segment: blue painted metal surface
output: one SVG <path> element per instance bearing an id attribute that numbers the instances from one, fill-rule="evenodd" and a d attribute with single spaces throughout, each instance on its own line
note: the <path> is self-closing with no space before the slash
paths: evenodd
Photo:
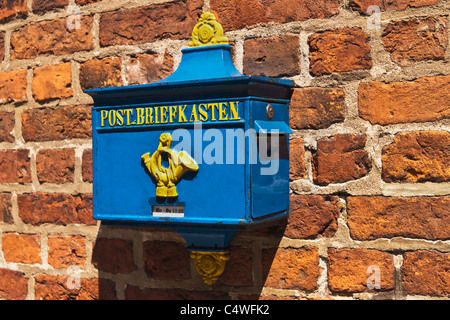
<path id="1" fill-rule="evenodd" d="M 173 228 L 184 237 L 190 249 L 220 251 L 226 249 L 236 231 L 246 228 L 274 222 L 287 217 L 289 204 L 289 149 L 288 104 L 293 83 L 288 80 L 242 75 L 232 64 L 229 44 L 184 49 L 181 63 L 175 72 L 165 79 L 150 84 L 86 90 L 94 99 L 93 117 L 93 177 L 94 217 L 106 224 Z M 178 197 L 173 198 L 156 197 L 155 182 L 140 156 L 146 153 L 153 153 L 158 147 L 160 136 L 164 131 L 172 135 L 172 149 L 178 151 L 182 148 L 196 160 L 199 168 L 197 172 L 187 172 L 176 186 Z M 276 144 L 277 158 L 267 162 L 268 154 L 261 154 L 261 142 L 279 138 L 280 143 Z M 183 207 L 184 214 L 156 212 Z M 278 169 L 272 174 L 261 174 L 261 170 L 269 170 L 271 164 Z M 266 109 L 269 102 L 273 108 L 273 117 L 269 120 Z M 275 129 L 278 134 L 271 134 Z"/>

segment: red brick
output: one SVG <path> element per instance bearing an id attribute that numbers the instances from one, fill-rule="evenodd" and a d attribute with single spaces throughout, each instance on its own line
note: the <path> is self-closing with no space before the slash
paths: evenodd
<path id="1" fill-rule="evenodd" d="M 127 72 L 128 80 L 129 84 L 144 84 L 163 79 L 170 75 L 173 72 L 174 64 L 173 58 L 166 49 L 164 55 L 155 53 L 146 53 L 137 55 L 136 57 L 130 58 L 129 62 L 127 66 Z"/>
<path id="2" fill-rule="evenodd" d="M 231 300 L 227 292 L 223 292 L 216 290 L 201 291 L 189 289 L 171 288 L 141 288 L 131 285 L 127 285 L 125 292 L 125 299 L 128 300 L 182 300 L 186 301 L 193 300 Z"/>
<path id="3" fill-rule="evenodd" d="M 92 50 L 94 48 L 92 28 L 93 30 L 93 17 L 89 16 L 80 16 L 80 28 L 67 28 L 67 19 L 61 19 L 49 21 L 44 21 L 26 25 L 18 30 L 12 33 L 11 38 L 11 59 L 31 59 L 39 56 L 58 55 L 63 55 L 81 51 Z"/>
<path id="4" fill-rule="evenodd" d="M 42 150 L 39 150 L 36 156 L 36 162 L 37 176 L 40 183 L 50 182 L 51 183 L 64 183 L 73 182 L 74 178 L 75 162 L 75 153 L 74 149 L 46 149 Z"/>
<path id="5" fill-rule="evenodd" d="M 393 143 L 383 148 L 382 157 L 382 177 L 385 182 L 446 182 L 450 181 L 450 133 L 443 131 L 421 131 L 413 132 L 401 133 L 397 135 Z"/>
<path id="6" fill-rule="evenodd" d="M 415 8 L 434 5 L 439 3 L 443 0 L 385 0 L 385 5 L 386 9 L 390 11 L 393 10 L 402 10 L 410 8 Z"/>
<path id="7" fill-rule="evenodd" d="M 238 299 L 241 300 L 258 300 L 262 301 L 271 300 L 294 301 L 305 299 L 304 297 L 300 298 L 296 296 L 297 295 L 291 293 L 289 296 L 284 296 L 272 294 L 239 294 Z M 306 298 L 306 300 L 323 300 L 319 298 L 317 299 L 312 299 Z"/>
<path id="8" fill-rule="evenodd" d="M 368 13 L 367 11 L 370 6 L 377 7 L 380 11 L 385 11 L 385 9 L 384 0 L 350 0 L 349 3 L 350 8 L 354 10 L 358 11 L 363 14 L 367 14 L 369 15 L 374 13 L 376 9 L 377 8 L 371 9 Z"/>
<path id="9" fill-rule="evenodd" d="M 271 22 L 278 23 L 285 23 L 295 21 L 303 21 L 313 19 L 328 18 L 338 13 L 339 4 L 339 0 L 321 0 L 317 1 L 311 0 L 277 0 L 269 1 L 250 0 L 246 1 L 232 0 L 211 0 L 211 10 L 222 24 L 225 30 L 239 29 L 261 23 L 267 23 Z"/>
<path id="10" fill-rule="evenodd" d="M 384 0 L 386 1 L 380 0 L 350 0 L 350 7 L 360 12 L 360 13 L 367 14 L 367 10 L 369 6 L 374 5 L 379 7 L 380 12 L 389 11 L 400 10 L 404 10 L 410 8 L 415 8 L 432 5 L 439 3 L 442 0 Z"/>
<path id="11" fill-rule="evenodd" d="M 99 287 L 100 279 L 91 279 L 79 278 L 79 288 L 75 287 L 78 285 L 69 277 L 75 277 L 73 276 L 45 275 L 39 275 L 35 277 L 35 300 L 95 300 L 99 299 Z"/>
<path id="12" fill-rule="evenodd" d="M 34 13 L 45 13 L 46 11 L 50 11 L 55 9 L 62 8 L 68 5 L 68 0 L 33 0 L 32 5 L 32 9 Z"/>
<path id="13" fill-rule="evenodd" d="M 430 17 L 425 19 L 419 19 L 415 18 L 407 20 L 398 21 L 390 23 L 383 32 L 382 37 L 384 47 L 390 54 L 392 60 L 402 66 L 406 66 L 418 61 L 435 60 L 444 60 L 446 51 L 448 44 L 448 23 L 446 18 L 442 17 Z"/>
<path id="14" fill-rule="evenodd" d="M 241 230 L 236 233 L 235 237 L 247 236 L 264 238 L 271 239 L 281 239 L 285 231 L 286 226 L 288 221 L 284 221 L 280 223 L 275 225 L 267 226 L 259 228 L 253 228 L 245 230 Z"/>
<path id="15" fill-rule="evenodd" d="M 173 40 L 180 39 L 186 39 L 190 37 L 198 18 L 202 11 L 203 0 L 183 0 L 180 1 L 151 5 L 147 7 L 143 7 L 121 10 L 102 14 L 100 22 L 100 30 L 99 34 L 101 46 L 145 43 L 168 38 Z"/>
<path id="16" fill-rule="evenodd" d="M 15 125 L 15 113 L 13 112 L 0 111 L 0 142 L 14 142 L 15 139 L 13 134 L 11 133 L 14 129 Z"/>
<path id="17" fill-rule="evenodd" d="M 82 89 L 89 89 L 107 87 L 119 86 L 123 85 L 121 73 L 122 64 L 120 59 L 122 58 L 114 57 L 112 58 L 107 58 L 102 60 L 98 59 L 91 60 L 81 64 L 80 69 L 80 82 Z"/>
<path id="18" fill-rule="evenodd" d="M 12 195 L 7 193 L 0 193 L 0 222 L 5 223 L 11 224 L 14 222 L 12 214 Z"/>
<path id="19" fill-rule="evenodd" d="M 27 70 L 15 70 L 17 71 L 3 72 L 0 73 L 0 103 L 20 102 L 27 101 Z"/>
<path id="20" fill-rule="evenodd" d="M 350 293 L 378 291 L 378 289 L 368 286 L 367 282 L 375 286 L 379 285 L 381 291 L 390 290 L 394 289 L 394 260 L 392 255 L 386 252 L 368 249 L 340 249 L 330 248 L 328 251 L 328 284 L 331 291 L 337 293 L 346 294 Z M 372 278 L 376 277 L 376 273 L 370 273 L 372 268 L 379 271 L 379 282 L 372 282 Z"/>
<path id="21" fill-rule="evenodd" d="M 44 101 L 52 99 L 62 99 L 70 97 L 74 94 L 71 85 L 72 80 L 71 73 L 71 63 L 64 63 L 62 64 L 53 66 L 49 65 L 41 67 L 35 69 L 33 73 L 32 88 L 33 96 L 36 101 Z"/>
<path id="22" fill-rule="evenodd" d="M 95 242 L 92 255 L 92 262 L 96 268 L 102 271 L 115 274 L 120 273 L 126 274 L 137 270 L 137 267 L 134 261 L 133 254 L 133 242 L 130 240 L 116 239 L 102 238 L 98 238 Z"/>
<path id="23" fill-rule="evenodd" d="M 92 155 L 92 149 L 88 149 L 83 151 L 82 160 L 82 177 L 83 181 L 89 182 L 93 182 L 92 171 L 93 160 Z"/>
<path id="24" fill-rule="evenodd" d="M 247 75 L 280 77 L 296 75 L 300 73 L 300 62 L 299 39 L 297 35 L 290 35 L 286 35 L 269 37 L 270 38 L 261 38 L 249 39 L 244 42 L 243 72 Z"/>
<path id="25" fill-rule="evenodd" d="M 315 76 L 330 74 L 334 72 L 343 72 L 364 69 L 370 69 L 373 65 L 370 54 L 369 36 L 358 28 L 342 28 L 313 34 L 308 37 L 308 43 L 310 47 L 310 73 Z"/>
<path id="26" fill-rule="evenodd" d="M 369 121 L 373 124 L 379 124 L 383 125 L 400 123 L 421 122 L 436 121 L 450 118 L 450 76 L 438 76 L 436 77 L 425 77 L 412 81 L 394 82 L 390 83 L 378 82 L 371 82 L 361 83 L 358 90 L 358 95 L 359 115 L 364 119 Z"/>
<path id="27" fill-rule="evenodd" d="M 118 300 L 116 290 L 116 286 L 114 281 L 109 279 L 99 278 L 98 281 L 98 287 L 99 295 L 98 299 L 101 300 Z"/>
<path id="28" fill-rule="evenodd" d="M 0 0 L 0 22 L 2 22 L 16 18 L 23 17 L 27 15 L 27 0 Z"/>
<path id="29" fill-rule="evenodd" d="M 307 195 L 290 195 L 289 217 L 287 226 L 285 232 L 285 236 L 291 238 L 304 239 L 308 239 L 320 237 L 332 237 L 335 233 L 337 229 L 337 219 L 339 215 L 339 198 L 335 196 Z"/>
<path id="30" fill-rule="evenodd" d="M 366 141 L 366 135 L 339 134 L 332 137 L 321 138 L 317 143 L 317 151 L 313 156 L 313 174 L 315 183 L 321 185 L 326 185 L 332 183 L 341 183 L 361 178 L 367 175 L 372 167 L 367 153 L 364 149 Z"/>
<path id="31" fill-rule="evenodd" d="M 183 290 L 177 289 L 173 289 L 151 288 L 144 288 L 142 289 L 138 287 L 130 285 L 127 285 L 125 292 L 125 299 L 128 300 L 136 300 L 134 301 L 141 300 L 184 300 L 180 293 Z"/>
<path id="32" fill-rule="evenodd" d="M 7 233 L 3 233 L 2 240 L 2 248 L 5 261 L 9 262 L 29 264 L 41 263 L 41 252 L 40 237 L 39 235 L 29 234 Z"/>
<path id="33" fill-rule="evenodd" d="M 0 298 L 7 300 L 23 300 L 26 298 L 28 291 L 28 279 L 26 278 L 24 273 L 7 269 L 0 269 Z"/>
<path id="34" fill-rule="evenodd" d="M 2 62 L 4 58 L 5 48 L 5 41 L 4 43 L 5 38 L 5 34 L 4 32 L 0 32 L 0 63 Z"/>
<path id="35" fill-rule="evenodd" d="M 371 196 L 349 197 L 347 200 L 347 206 L 348 224 L 350 231 L 351 237 L 356 240 L 371 240 L 379 238 L 405 237 L 410 238 L 419 238 L 431 240 L 446 240 L 450 238 L 450 232 L 449 228 L 442 227 L 450 224 L 450 197 L 393 197 Z"/>
<path id="36" fill-rule="evenodd" d="M 219 278 L 217 283 L 232 286 L 237 286 L 242 287 L 249 286 L 253 286 L 253 269 L 252 265 L 253 265 L 252 253 L 251 248 L 240 246 L 231 246 L 230 251 L 230 259 L 226 263 L 225 269 L 223 273 Z"/>
<path id="37" fill-rule="evenodd" d="M 264 249 L 262 261 L 263 274 L 268 273 L 264 286 L 279 289 L 296 289 L 308 291 L 313 291 L 317 289 L 317 282 L 320 274 L 319 257 L 317 248 L 309 247 L 297 249 L 290 248 L 288 249 L 283 248 L 273 249 Z"/>
<path id="38" fill-rule="evenodd" d="M 4 150 L 0 151 L 0 183 L 28 183 L 32 182 L 31 172 L 30 165 L 29 150 L 23 149 L 17 150 Z"/>
<path id="39" fill-rule="evenodd" d="M 436 251 L 430 251 L 420 250 L 418 251 L 405 253 L 402 268 L 402 276 L 404 292 L 408 295 L 420 295 L 429 296 L 450 297 L 450 253 L 443 253 Z"/>
<path id="40" fill-rule="evenodd" d="M 337 88 L 313 88 L 294 88 L 292 94 L 289 107 L 289 123 L 291 128 L 296 129 L 322 129 L 330 126 L 335 123 L 344 121 L 345 113 L 344 104 L 345 94 L 344 90 Z"/>
<path id="41" fill-rule="evenodd" d="M 78 5 L 83 5 L 99 2 L 103 0 L 101 0 L 75 0 L 75 3 Z"/>
<path id="42" fill-rule="evenodd" d="M 57 268 L 66 268 L 72 266 L 77 266 L 83 270 L 85 266 L 86 253 L 85 246 L 85 238 L 82 236 L 62 236 L 56 235 L 54 236 L 48 236 L 48 262 L 52 267 Z"/>
<path id="43" fill-rule="evenodd" d="M 59 225 L 79 224 L 94 225 L 97 223 L 92 216 L 92 194 L 74 195 L 58 193 L 44 193 L 40 192 L 31 194 L 18 194 L 18 201 L 19 215 L 23 222 L 34 225 L 39 225 L 49 223 Z"/>
<path id="44" fill-rule="evenodd" d="M 178 280 L 189 279 L 191 275 L 190 270 L 190 257 L 188 252 L 186 246 L 178 243 L 166 241 L 148 241 L 144 243 L 144 255 L 145 271 L 148 277 L 154 279 L 176 279 Z"/>
<path id="45" fill-rule="evenodd" d="M 303 143 L 303 139 L 298 138 L 290 140 L 290 151 L 289 149 L 290 164 L 289 162 L 290 167 L 289 171 L 291 180 L 301 179 L 306 177 L 306 168 L 305 164 L 304 155 L 305 151 Z"/>
<path id="46" fill-rule="evenodd" d="M 22 114 L 22 135 L 25 141 L 45 141 L 71 139 L 90 139 L 92 135 L 91 108 L 87 106 L 65 106 L 67 107 L 47 108 L 25 110 Z"/>

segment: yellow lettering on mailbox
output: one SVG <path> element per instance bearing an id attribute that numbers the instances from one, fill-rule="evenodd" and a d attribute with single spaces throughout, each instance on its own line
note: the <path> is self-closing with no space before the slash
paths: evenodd
<path id="1" fill-rule="evenodd" d="M 207 107 L 206 104 L 199 104 L 199 107 L 198 107 L 200 115 L 200 120 L 203 122 L 207 121 L 208 119 Z"/>
<path id="2" fill-rule="evenodd" d="M 108 118 L 108 111 L 106 110 L 102 110 L 100 111 L 101 117 L 101 127 L 104 127 L 104 120 Z"/>
<path id="3" fill-rule="evenodd" d="M 186 105 L 161 106 L 141 107 L 133 107 L 125 109 L 120 109 L 100 110 L 100 126 L 105 127 L 106 120 L 109 125 L 109 127 L 143 125 L 193 122 L 224 121 L 240 120 L 239 115 L 239 101 L 229 102 L 205 103 Z M 188 120 L 186 114 L 190 115 Z"/>
<path id="4" fill-rule="evenodd" d="M 230 102 L 230 111 L 231 115 L 230 120 L 239 120 L 239 115 L 238 111 L 239 103 L 238 101 L 234 102 Z M 235 108 L 235 104 L 236 102 L 236 106 Z"/>
<path id="5" fill-rule="evenodd" d="M 110 110 L 108 114 L 108 118 L 109 126 L 113 127 L 114 125 L 115 127 L 116 121 L 116 115 L 115 110 Z"/>
<path id="6" fill-rule="evenodd" d="M 168 107 L 166 106 L 162 106 L 161 108 L 160 106 L 161 112 L 161 121 L 159 122 L 164 123 L 168 123 L 167 113 L 168 109 Z"/>
<path id="7" fill-rule="evenodd" d="M 212 104 L 208 104 L 208 109 L 211 109 L 211 121 L 216 121 L 215 114 L 215 109 L 218 109 L 218 103 L 214 103 Z"/>
<path id="8" fill-rule="evenodd" d="M 197 113 L 196 106 L 195 103 L 192 108 L 190 120 L 188 121 L 193 122 L 192 119 L 192 117 L 194 117 L 194 121 L 196 122 L 200 121 L 198 119 Z"/>
<path id="9" fill-rule="evenodd" d="M 127 121 L 126 125 L 130 125 L 131 124 L 130 121 L 130 114 L 132 117 L 133 113 L 133 109 L 125 109 L 124 112 L 126 113 Z"/>
<path id="10" fill-rule="evenodd" d="M 228 107 L 228 103 L 224 102 L 226 103 L 221 102 L 220 104 L 219 102 L 219 121 L 223 121 L 228 120 L 228 114 L 226 112 L 226 108 Z M 225 105 L 225 108 L 223 108 L 223 105 Z"/>
<path id="11" fill-rule="evenodd" d="M 186 122 L 187 122 L 187 120 L 185 116 L 184 111 L 187 107 L 187 105 L 181 106 L 182 105 L 178 106 L 178 121 L 179 123 Z"/>
<path id="12" fill-rule="evenodd" d="M 144 108 L 136 108 L 137 114 L 136 124 L 139 125 L 143 125 L 145 121 L 144 116 Z"/>
<path id="13" fill-rule="evenodd" d="M 147 107 L 145 110 L 145 123 L 146 125 L 154 123 L 153 122 L 153 108 Z"/>
<path id="14" fill-rule="evenodd" d="M 169 109 L 169 123 L 173 123 L 174 121 L 175 116 L 177 111 L 177 106 L 170 106 Z"/>
<path id="15" fill-rule="evenodd" d="M 123 110 L 119 109 L 116 114 L 117 116 L 117 125 L 122 126 L 123 126 L 124 122 L 123 121 Z"/>
<path id="16" fill-rule="evenodd" d="M 154 115 L 155 123 L 157 124 L 161 123 L 159 121 L 158 115 L 158 111 L 159 107 L 155 107 L 154 109 L 155 111 Z"/>

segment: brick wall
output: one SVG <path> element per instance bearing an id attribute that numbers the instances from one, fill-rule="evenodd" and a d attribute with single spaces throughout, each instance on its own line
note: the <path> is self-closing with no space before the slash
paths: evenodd
<path id="1" fill-rule="evenodd" d="M 156 0 L 127 1 L 111 0 L 0 0 L 0 299 L 336 299 L 384 299 L 425 298 L 446 299 L 450 298 L 450 61 L 449 34 L 450 4 L 449 0 L 272 0 L 186 0 L 178 1 Z M 92 185 L 91 98 L 81 91 L 88 88 L 145 83 L 163 78 L 173 72 L 181 58 L 181 48 L 187 47 L 191 31 L 202 10 L 216 12 L 232 44 L 235 66 L 246 74 L 289 78 L 296 82 L 290 106 L 291 146 L 291 178 L 290 217 L 287 225 L 238 234 L 232 242 L 231 257 L 221 278 L 212 286 L 204 285 L 187 253 L 185 241 L 177 234 L 168 230 L 103 226 L 92 218 Z M 377 5 L 381 14 L 369 14 L 376 11 L 370 5 Z"/>

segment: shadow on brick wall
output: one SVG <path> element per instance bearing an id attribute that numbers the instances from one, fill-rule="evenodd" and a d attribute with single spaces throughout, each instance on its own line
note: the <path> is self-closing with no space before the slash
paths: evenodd
<path id="1" fill-rule="evenodd" d="M 286 226 L 286 221 L 282 221 L 279 225 L 243 232 L 238 232 L 231 243 L 230 256 L 224 272 L 214 284 L 210 285 L 205 284 L 196 270 L 184 240 L 177 233 L 167 229 L 154 229 L 123 227 L 116 227 L 101 225 L 99 232 L 92 249 L 92 264 L 99 270 L 99 286 L 98 299 L 103 300 L 212 300 L 247 299 L 258 299 L 264 286 Z"/>

